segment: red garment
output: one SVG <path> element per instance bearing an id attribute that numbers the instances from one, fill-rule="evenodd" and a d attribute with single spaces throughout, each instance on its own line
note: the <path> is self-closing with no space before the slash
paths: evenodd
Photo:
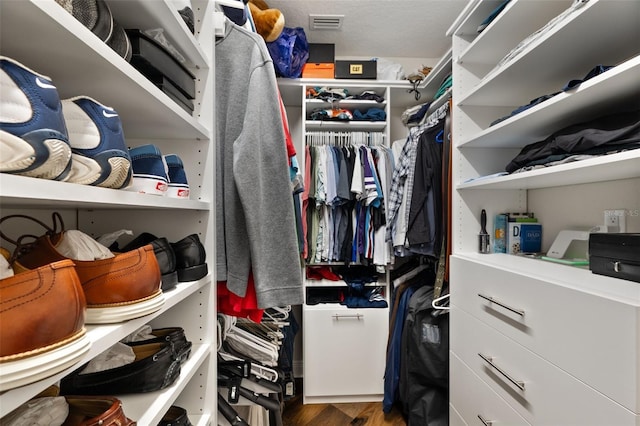
<path id="1" fill-rule="evenodd" d="M 251 272 L 248 279 L 247 290 L 245 297 L 241 297 L 232 292 L 227 288 L 226 281 L 217 281 L 217 312 L 237 317 L 248 318 L 256 322 L 261 322 L 265 310 L 257 308 L 257 301 L 254 280 Z"/>
<path id="2" fill-rule="evenodd" d="M 289 126 L 285 107 L 281 96 L 278 90 L 278 96 L 280 107 L 281 117 L 284 131 L 288 157 L 289 159 L 295 155 L 296 155 L 296 151 L 292 139 Z"/>
<path id="3" fill-rule="evenodd" d="M 334 273 L 331 267 L 327 266 L 307 266 L 306 271 L 306 278 L 310 280 L 322 280 L 324 279 L 332 281 L 339 281 L 343 279 L 340 276 Z"/>

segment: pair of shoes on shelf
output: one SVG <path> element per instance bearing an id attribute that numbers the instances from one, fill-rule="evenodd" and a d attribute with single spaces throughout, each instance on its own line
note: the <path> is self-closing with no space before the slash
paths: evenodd
<path id="1" fill-rule="evenodd" d="M 85 324 L 102 324 L 126 321 L 156 312 L 164 306 L 164 297 L 160 285 L 160 269 L 151 245 L 115 255 L 102 245 L 102 252 L 98 252 L 99 243 L 79 231 L 65 231 L 60 214 L 53 213 L 54 228 L 27 216 L 12 215 L 1 218 L 0 223 L 10 218 L 21 217 L 36 221 L 48 231 L 41 237 L 26 235 L 14 241 L 0 231 L 1 238 L 17 246 L 12 256 L 3 248 L 3 269 L 10 265 L 13 273 L 2 272 L 6 278 L 0 279 L 0 363 L 2 371 L 0 378 L 0 392 L 49 377 L 77 363 L 89 350 L 90 342 L 85 333 Z M 70 248 L 76 250 L 73 256 L 69 255 Z M 27 244 L 26 239 L 36 239 Z"/>
<path id="2" fill-rule="evenodd" d="M 44 426 L 135 426 L 137 423 L 126 416 L 123 409 L 121 401 L 117 398 L 112 396 L 93 396 L 77 395 L 59 396 L 59 388 L 52 386 L 2 418 L 2 425 L 7 426 L 21 426 L 25 425 Z"/>
<path id="3" fill-rule="evenodd" d="M 184 331 L 181 327 L 172 327 L 153 329 L 149 326 L 144 326 L 62 379 L 60 383 L 61 393 L 66 394 L 102 395 L 144 393 L 163 389 L 173 384 L 179 377 L 182 365 L 187 361 L 191 351 L 192 343 L 186 339 Z"/>
<path id="4" fill-rule="evenodd" d="M 129 154 L 132 160 L 133 174 L 133 184 L 127 189 L 135 192 L 149 194 L 164 196 L 175 198 L 188 199 L 190 194 L 190 189 L 182 160 L 178 155 L 174 154 L 163 155 L 157 146 L 149 144 L 129 149 Z"/>
<path id="5" fill-rule="evenodd" d="M 156 255 L 162 276 L 162 288 L 164 292 L 175 287 L 178 282 L 186 282 L 199 280 L 207 275 L 208 269 L 206 262 L 206 254 L 204 246 L 201 242 L 197 234 L 191 234 L 174 243 L 170 243 L 165 237 L 158 237 L 145 231 L 120 249 L 117 242 L 110 246 L 110 250 L 117 252 L 121 251 L 126 252 L 150 244 L 154 247 L 154 251 Z"/>
<path id="6" fill-rule="evenodd" d="M 84 373 L 85 365 L 63 378 L 60 383 L 61 393 L 66 395 L 77 394 L 90 395 L 147 393 L 163 389 L 173 384 L 178 379 L 181 369 L 181 364 L 173 345 L 167 341 L 146 344 L 132 345 L 123 344 L 133 353 L 133 361 L 127 364 L 92 372 Z"/>
<path id="7" fill-rule="evenodd" d="M 92 261 L 79 261 L 66 258 L 58 252 L 47 234 L 31 245 L 13 262 L 15 274 L 0 281 L 0 362 L 2 369 L 0 380 L 0 392 L 37 381 L 55 374 L 77 363 L 89 350 L 90 342 L 85 333 L 85 324 L 98 324 L 119 322 L 147 315 L 160 309 L 165 302 L 160 286 L 160 274 L 151 245 L 109 258 Z"/>
<path id="8" fill-rule="evenodd" d="M 132 54 L 132 46 L 124 28 L 115 20 L 107 3 L 103 0 L 56 0 L 64 9 L 91 31 L 104 42 L 127 61 L 130 61 Z"/>
<path id="9" fill-rule="evenodd" d="M 175 405 L 170 407 L 161 420 L 158 424 L 158 426 L 193 426 L 189 419 L 187 412 L 184 408 Z"/>
<path id="10" fill-rule="evenodd" d="M 75 395 L 59 396 L 58 391 L 52 391 L 48 389 L 20 406 L 2 419 L 3 426 L 97 426 L 134 426 L 138 423 L 128 418 L 124 412 L 121 401 L 117 398 L 112 396 L 97 396 Z M 174 405 L 169 408 L 157 426 L 192 426 L 185 409 Z"/>
<path id="11" fill-rule="evenodd" d="M 0 237 L 16 246 L 9 262 L 16 274 L 34 270 L 54 262 L 72 259 L 76 273 L 80 281 L 87 307 L 85 323 L 96 324 L 119 322 L 150 314 L 162 308 L 164 299 L 160 285 L 161 278 L 159 266 L 152 245 L 146 245 L 131 251 L 115 254 L 84 233 L 75 230 L 65 231 L 61 215 L 55 211 L 52 215 L 52 227 L 32 217 L 23 215 L 9 215 L 0 219 L 0 225 L 10 219 L 28 219 L 42 226 L 46 231 L 43 236 L 24 235 L 14 240 L 0 230 Z"/>
<path id="12" fill-rule="evenodd" d="M 171 344 L 174 348 L 177 357 L 181 364 L 184 364 L 188 359 L 190 355 L 192 346 L 192 342 L 187 339 L 183 328 L 179 327 L 166 327 L 153 329 L 150 325 L 145 325 L 125 338 L 120 341 L 132 346 L 153 343 L 160 343 L 165 342 Z"/>
<path id="13" fill-rule="evenodd" d="M 10 276 L 0 280 L 0 362 L 2 373 L 0 377 L 0 392 L 38 381 L 51 376 L 75 364 L 89 351 L 91 343 L 85 332 L 85 324 L 86 302 L 82 287 L 71 259 L 48 263 L 44 266 Z"/>
<path id="14" fill-rule="evenodd" d="M 0 172 L 47 179 L 118 189 L 128 186 L 132 180 L 131 160 L 126 146 L 120 118 L 116 111 L 87 96 L 80 96 L 61 100 L 52 79 L 36 72 L 10 58 L 0 56 L 0 102 L 2 106 L 0 117 Z"/>

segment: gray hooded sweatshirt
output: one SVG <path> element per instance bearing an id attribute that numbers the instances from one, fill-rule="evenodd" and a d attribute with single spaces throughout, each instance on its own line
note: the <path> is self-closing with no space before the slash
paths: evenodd
<path id="1" fill-rule="evenodd" d="M 225 36 L 216 41 L 215 53 L 216 149 L 216 281 L 227 281 L 227 289 L 240 296 L 245 297 L 250 270 L 254 278 L 258 308 L 299 304 L 303 301 L 301 265 L 297 242 L 291 180 L 290 181 L 284 131 L 280 111 L 277 82 L 272 60 L 263 39 L 258 35 L 239 27 L 227 20 Z"/>

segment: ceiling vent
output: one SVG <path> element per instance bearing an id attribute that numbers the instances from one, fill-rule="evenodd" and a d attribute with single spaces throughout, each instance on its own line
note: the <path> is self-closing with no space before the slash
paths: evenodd
<path id="1" fill-rule="evenodd" d="M 344 15 L 319 15 L 311 14 L 309 16 L 310 28 L 313 30 L 337 30 L 341 29 L 344 17 Z"/>

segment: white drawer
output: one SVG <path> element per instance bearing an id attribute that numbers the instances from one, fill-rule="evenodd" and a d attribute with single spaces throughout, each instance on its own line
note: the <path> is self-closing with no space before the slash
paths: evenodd
<path id="1" fill-rule="evenodd" d="M 471 260 L 454 257 L 451 261 L 451 303 L 462 309 L 603 393 L 636 413 L 640 413 L 640 309 L 635 305 L 581 291 L 561 285 L 490 266 Z"/>
<path id="2" fill-rule="evenodd" d="M 451 333 L 451 351 L 457 356 L 528 422 L 537 425 L 552 425 L 637 426 L 640 417 L 513 341 L 453 305 L 450 313 Z M 454 395 L 458 390 L 454 384 Z"/>
<path id="3" fill-rule="evenodd" d="M 455 354 L 450 353 L 450 384 L 451 388 L 450 397 L 450 402 L 463 420 L 465 424 L 483 426 L 483 421 L 487 424 L 518 426 L 519 425 L 530 425 L 495 392 L 464 364 Z"/>
<path id="4" fill-rule="evenodd" d="M 461 416 L 452 404 L 449 404 L 449 425 L 447 426 L 468 426 L 466 422 L 463 420 Z"/>
<path id="5" fill-rule="evenodd" d="M 382 395 L 386 356 L 389 316 L 389 309 L 350 309 L 313 306 L 309 308 L 305 306 L 303 312 L 304 397 L 320 396 L 363 395 Z"/>

